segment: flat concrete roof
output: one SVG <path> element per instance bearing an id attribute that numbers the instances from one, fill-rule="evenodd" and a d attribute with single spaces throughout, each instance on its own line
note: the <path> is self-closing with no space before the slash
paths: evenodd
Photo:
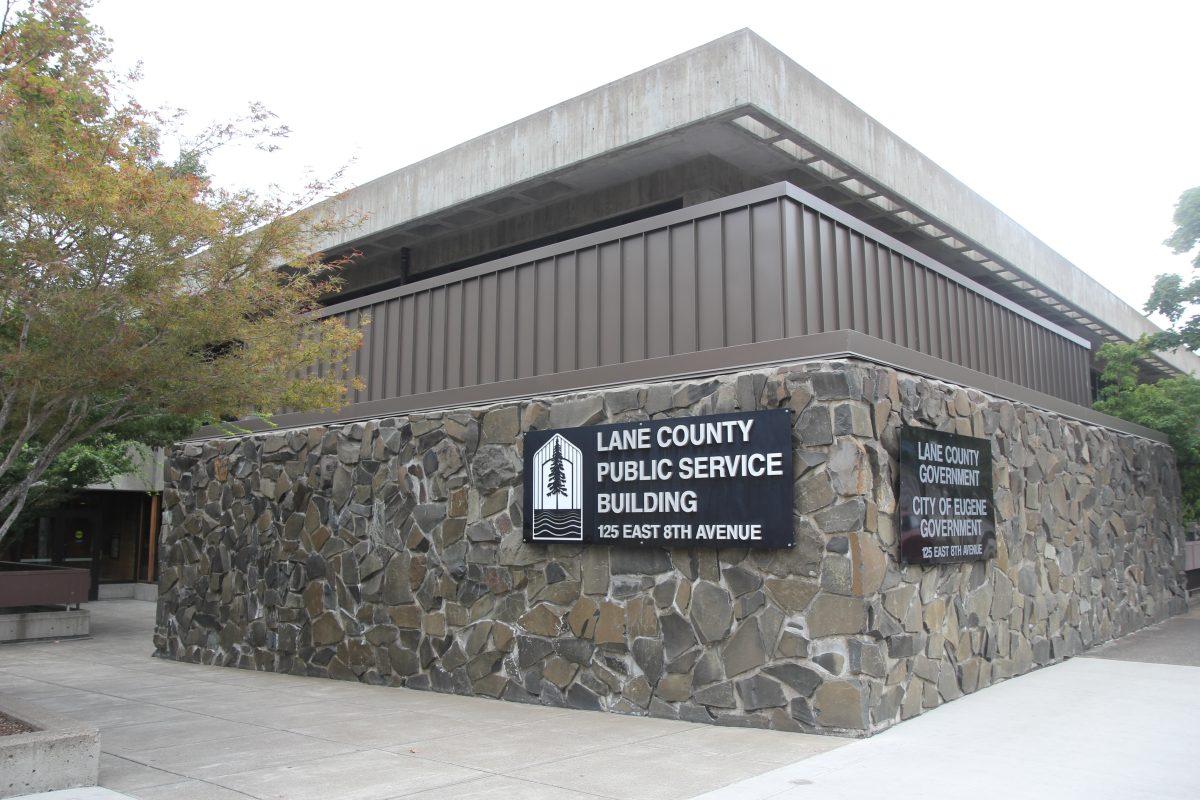
<path id="1" fill-rule="evenodd" d="M 319 245 L 324 252 L 377 239 L 447 209 L 496 198 L 514 187 L 534 187 L 565 174 L 594 175 L 599 170 L 618 170 L 637 159 L 670 159 L 670 147 L 694 150 L 728 140 L 722 131 L 736 121 L 746 134 L 719 154 L 736 159 L 766 147 L 773 157 L 793 159 L 857 201 L 929 238 L 929 246 L 976 268 L 976 274 L 1023 296 L 1029 307 L 1074 327 L 1098 342 L 1114 336 L 1131 340 L 1159 330 L 1152 322 L 987 201 L 754 32 L 745 28 L 354 188 L 321 206 L 325 212 L 363 219 L 360 224 Z M 1163 353 L 1162 362 L 1179 371 L 1200 375 L 1200 358 L 1189 352 Z"/>

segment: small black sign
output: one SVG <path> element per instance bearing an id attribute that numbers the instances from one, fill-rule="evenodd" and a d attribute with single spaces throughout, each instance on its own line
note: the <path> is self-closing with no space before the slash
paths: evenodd
<path id="1" fill-rule="evenodd" d="M 901 559 L 904 563 L 926 565 L 984 560 L 995 556 L 996 545 L 993 501 L 991 445 L 989 440 L 906 426 L 901 428 L 900 445 L 899 535 Z"/>
<path id="2" fill-rule="evenodd" d="M 526 542 L 776 548 L 793 546 L 793 476 L 790 413 L 784 409 L 528 432 L 524 441 L 524 538 Z"/>

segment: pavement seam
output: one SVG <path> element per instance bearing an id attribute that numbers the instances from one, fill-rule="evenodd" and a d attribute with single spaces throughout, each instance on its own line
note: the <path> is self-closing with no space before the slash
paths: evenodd
<path id="1" fill-rule="evenodd" d="M 596 793 L 523 777 L 487 771 L 487 775 L 454 782 L 441 787 L 433 787 L 387 798 L 386 800 L 406 800 L 410 798 L 415 798 L 419 799 L 421 795 L 441 789 L 445 789 L 463 785 L 470 782 L 486 780 L 494 777 L 505 778 L 555 789 L 563 789 L 603 800 L 624 800 L 615 796 Z"/>
<path id="2" fill-rule="evenodd" d="M 211 782 L 222 788 L 230 789 L 246 796 L 261 800 L 257 795 L 250 795 L 215 781 L 224 780 L 238 776 L 249 775 L 267 770 L 292 767 L 296 764 L 289 763 L 240 771 L 214 777 Z M 448 783 L 437 786 L 431 786 L 418 791 L 430 791 L 443 788 L 472 780 L 480 779 L 492 775 L 489 771 L 463 767 L 484 774 L 467 777 L 461 780 L 454 779 Z M 402 754 L 393 753 L 377 748 L 363 748 L 354 750 L 349 754 L 376 753 L 391 756 L 403 757 Z M 329 755 L 309 759 L 303 763 L 311 763 L 344 757 L 347 753 Z"/>
<path id="3" fill-rule="evenodd" d="M 159 767 L 157 767 L 139 762 L 134 759 L 129 758 L 112 753 L 102 753 L 102 756 L 106 756 L 110 758 L 128 762 L 128 763 L 154 770 L 176 778 L 179 777 L 179 773 Z M 172 779 L 160 784 L 148 784 L 143 786 L 131 787 L 122 790 L 112 789 L 114 791 L 121 791 L 123 792 L 154 788 L 179 782 L 180 781 Z"/>
<path id="4" fill-rule="evenodd" d="M 155 786 L 142 787 L 128 790 L 134 792 L 142 789 L 157 788 L 187 781 L 195 781 L 230 791 L 255 800 L 261 800 L 257 796 L 247 794 L 238 790 L 227 787 L 199 777 L 184 774 L 142 762 L 130 757 L 111 753 L 107 754 L 147 768 L 153 769 L 177 776 L 182 780 L 165 783 Z"/>

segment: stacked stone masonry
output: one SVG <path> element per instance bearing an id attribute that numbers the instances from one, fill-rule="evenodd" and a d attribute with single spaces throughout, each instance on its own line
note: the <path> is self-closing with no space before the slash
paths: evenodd
<path id="1" fill-rule="evenodd" d="M 1015 675 L 1055 662 L 1183 610 L 1178 479 L 1169 447 L 960 388 L 854 360 L 804 363 L 698 380 L 667 382 L 473 408 L 186 444 L 177 447 L 168 467 L 156 650 L 174 659 L 638 715 L 821 733 L 868 734 Z M 521 438 L 525 430 L 780 407 L 794 411 L 796 546 L 789 550 L 647 549 L 522 543 Z M 897 562 L 897 437 L 901 422 L 991 439 L 999 554 L 991 561 L 923 568 Z"/>

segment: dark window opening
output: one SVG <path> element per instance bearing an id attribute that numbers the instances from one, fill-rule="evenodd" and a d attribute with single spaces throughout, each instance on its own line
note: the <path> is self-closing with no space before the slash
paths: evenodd
<path id="1" fill-rule="evenodd" d="M 398 277 L 325 298 L 323 302 L 328 305 L 354 299 L 420 280 L 435 277 L 512 255 L 634 222 L 683 208 L 683 198 L 675 199 L 645 207 L 497 249 L 422 271 L 416 275 L 409 276 L 406 262 Z"/>

